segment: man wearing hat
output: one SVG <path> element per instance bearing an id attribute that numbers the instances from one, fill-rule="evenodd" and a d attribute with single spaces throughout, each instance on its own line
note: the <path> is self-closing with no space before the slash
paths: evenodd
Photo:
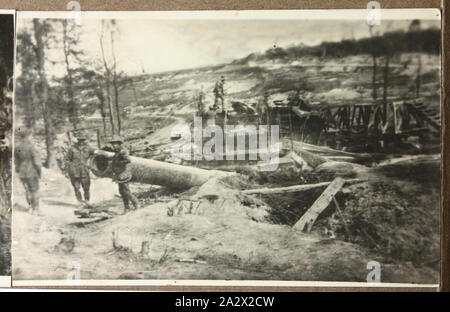
<path id="1" fill-rule="evenodd" d="M 220 80 L 216 82 L 215 86 L 213 91 L 215 99 L 214 104 L 214 110 L 217 110 L 219 102 L 219 100 L 220 100 L 222 108 L 222 111 L 224 111 L 224 89 L 225 77 L 223 76 L 221 76 Z"/>
<path id="2" fill-rule="evenodd" d="M 87 142 L 87 136 L 82 133 L 78 133 L 75 135 L 77 142 L 71 146 L 67 153 L 66 157 L 66 161 L 68 173 L 70 180 L 75 192 L 76 197 L 79 202 L 85 202 L 87 205 L 90 200 L 90 180 L 89 167 L 88 163 L 90 158 L 94 153 L 95 151 Z M 82 195 L 80 191 L 80 185 L 84 192 L 84 201 Z"/>
<path id="3" fill-rule="evenodd" d="M 130 201 L 136 210 L 140 208 L 138 199 L 132 194 L 129 185 L 132 175 L 129 164 L 131 163 L 128 150 L 123 146 L 123 139 L 119 136 L 114 136 L 110 141 L 110 145 L 111 144 L 115 153 L 112 159 L 111 164 L 111 168 L 113 172 L 113 180 L 118 184 L 119 188 L 119 192 L 122 198 L 124 205 L 124 213 L 130 210 Z"/>
<path id="4" fill-rule="evenodd" d="M 39 204 L 39 192 L 41 173 L 41 159 L 33 143 L 30 138 L 31 133 L 27 130 L 23 129 L 19 129 L 16 133 L 14 157 L 15 170 L 25 190 L 27 203 L 30 207 L 30 211 L 32 214 L 41 215 Z"/>

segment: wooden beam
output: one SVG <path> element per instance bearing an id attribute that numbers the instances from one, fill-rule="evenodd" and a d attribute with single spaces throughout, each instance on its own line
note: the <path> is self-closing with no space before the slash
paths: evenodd
<path id="1" fill-rule="evenodd" d="M 356 162 L 356 159 L 354 157 L 350 156 L 325 156 L 326 159 L 333 161 L 351 162 Z"/>
<path id="2" fill-rule="evenodd" d="M 333 180 L 328 186 L 325 190 L 313 204 L 300 219 L 296 223 L 293 228 L 296 230 L 309 232 L 318 217 L 329 205 L 333 199 L 336 194 L 340 191 L 345 183 L 343 179 L 338 177 Z"/>
<path id="3" fill-rule="evenodd" d="M 316 154 L 316 156 L 322 156 L 326 161 L 329 156 L 348 156 L 353 157 L 355 161 L 362 161 L 380 158 L 382 158 L 386 156 L 383 154 L 356 153 L 355 153 L 338 150 L 336 150 L 326 146 L 320 146 L 297 141 L 294 140 L 294 149 L 296 152 L 300 149 Z M 283 142 L 283 146 L 289 146 L 290 142 Z M 301 156 L 303 155 L 298 154 Z"/>
<path id="4" fill-rule="evenodd" d="M 295 185 L 287 187 L 269 188 L 251 189 L 242 191 L 243 194 L 267 194 L 288 193 L 299 192 L 314 189 L 328 186 L 331 182 L 321 182 L 323 183 L 311 184 Z"/>
<path id="5" fill-rule="evenodd" d="M 285 193 L 289 193 L 300 192 L 319 188 L 323 188 L 328 186 L 333 182 L 320 182 L 322 183 L 295 185 L 286 187 L 268 188 L 251 189 L 242 191 L 243 194 L 270 194 Z M 363 180 L 357 179 L 349 179 L 347 180 L 343 180 L 345 184 L 353 184 L 363 182 Z"/>

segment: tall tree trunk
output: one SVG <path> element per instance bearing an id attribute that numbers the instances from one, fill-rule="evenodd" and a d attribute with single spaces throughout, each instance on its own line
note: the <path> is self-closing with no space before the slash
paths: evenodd
<path id="1" fill-rule="evenodd" d="M 7 125 L 2 125 L 0 130 L 4 136 L 4 140 L 0 143 L 0 213 L 4 214 L 10 209 L 11 205 L 11 158 L 12 154 L 11 133 L 11 127 Z M 8 124 L 13 121 L 10 112 L 2 112 L 8 114 L 4 117 L 8 119 Z M 4 104 L 7 105 L 5 100 Z"/>
<path id="2" fill-rule="evenodd" d="M 372 94 L 373 100 L 376 100 L 378 95 L 377 94 L 377 83 L 376 79 L 377 73 L 377 57 L 375 51 L 372 51 L 373 66 L 372 85 Z M 371 38 L 373 38 L 373 31 L 372 28 L 374 27 L 369 25 L 369 33 Z"/>
<path id="3" fill-rule="evenodd" d="M 48 106 L 48 102 L 49 98 L 48 93 L 49 88 L 45 72 L 44 63 L 45 65 L 45 22 L 41 22 L 37 19 L 34 19 L 33 22 L 35 39 L 36 43 L 35 50 L 37 62 L 37 68 L 39 79 L 39 92 L 37 92 L 39 98 L 38 99 L 42 108 L 44 124 L 46 147 L 47 154 L 44 166 L 48 168 L 56 168 L 56 161 L 54 145 L 56 137 L 53 121 L 51 115 L 52 113 Z"/>
<path id="4" fill-rule="evenodd" d="M 373 63 L 373 67 L 372 84 L 372 94 L 373 100 L 377 100 L 377 83 L 376 79 L 377 73 L 377 59 L 375 55 L 372 55 Z"/>
<path id="5" fill-rule="evenodd" d="M 97 99 L 98 97 L 100 104 L 100 113 L 102 118 L 103 128 L 103 133 L 106 134 L 106 114 L 105 101 L 105 97 L 103 91 L 103 90 L 100 86 L 98 90 L 96 90 Z"/>
<path id="6" fill-rule="evenodd" d="M 385 59 L 385 63 L 383 75 L 383 124 L 386 124 L 387 118 L 387 98 L 388 94 L 389 74 L 390 55 L 386 55 Z"/>
<path id="7" fill-rule="evenodd" d="M 68 28 L 67 30 L 68 25 L 67 20 L 63 20 L 62 24 L 63 26 L 63 40 L 65 61 L 66 71 L 67 76 L 66 77 L 66 91 L 68 96 L 69 102 L 68 101 L 69 120 L 73 126 L 74 130 L 77 130 L 79 119 L 79 115 L 78 108 L 75 101 L 74 95 L 72 70 L 70 64 L 69 58 L 70 52 L 70 44 L 68 38 Z"/>
<path id="8" fill-rule="evenodd" d="M 55 150 L 55 143 L 56 135 L 54 127 L 53 122 L 52 122 L 48 112 L 47 111 L 47 116 L 44 120 L 45 139 L 46 145 L 46 150 L 47 154 L 46 161 L 44 165 L 47 168 L 56 168 L 57 166 Z"/>
<path id="9" fill-rule="evenodd" d="M 1 83 L 5 89 L 0 91 L 0 133 L 2 137 L 0 141 L 0 276 L 6 276 L 11 274 L 11 188 L 11 179 L 12 133 L 12 96 L 9 91 L 4 93 L 3 91 L 6 90 L 6 85 Z M 4 77 L 6 82 L 8 78 L 6 75 Z"/>
<path id="10" fill-rule="evenodd" d="M 37 96 L 35 90 L 34 92 L 35 86 L 33 85 L 37 82 L 35 81 L 29 81 L 29 88 L 24 89 L 27 94 L 26 93 L 26 98 L 27 99 L 22 102 L 26 105 L 26 110 L 25 108 L 26 113 L 24 117 L 24 124 L 28 129 L 32 129 L 36 126 L 36 121 L 39 117 L 36 110 L 32 108 L 35 105 L 34 100 Z"/>
<path id="11" fill-rule="evenodd" d="M 117 80 L 116 75 L 114 75 L 113 84 L 114 92 L 115 106 L 117 117 L 117 129 L 119 136 L 121 133 L 121 118 L 119 102 L 119 93 L 117 84 Z"/>
<path id="12" fill-rule="evenodd" d="M 416 97 L 418 97 L 420 96 L 421 80 L 421 74 L 422 64 L 421 55 L 419 51 L 418 60 L 417 74 L 416 81 Z"/>
<path id="13" fill-rule="evenodd" d="M 114 92 L 115 106 L 117 117 L 117 127 L 118 133 L 120 136 L 121 132 L 121 117 L 119 101 L 119 94 L 117 76 L 117 70 L 116 65 L 117 65 L 115 53 L 114 48 L 114 33 L 112 30 L 110 34 L 111 44 L 111 50 L 113 61 L 113 68 L 112 72 L 113 78 L 113 84 Z"/>
<path id="14" fill-rule="evenodd" d="M 109 80 L 106 84 L 107 96 L 107 100 L 108 104 L 110 121 L 111 125 L 111 134 L 114 135 L 116 134 L 116 130 L 114 118 L 114 111 L 112 102 L 112 98 L 111 93 Z"/>
<path id="15" fill-rule="evenodd" d="M 110 119 L 112 136 L 116 134 L 115 124 L 113 116 L 113 111 L 111 93 L 110 87 L 111 81 L 111 71 L 108 65 L 106 60 L 104 48 L 103 41 L 105 27 L 105 23 L 103 20 L 102 25 L 102 32 L 100 38 L 100 44 L 103 62 L 103 63 L 105 70 L 105 87 L 107 96 L 107 100 L 109 109 L 109 113 Z"/>

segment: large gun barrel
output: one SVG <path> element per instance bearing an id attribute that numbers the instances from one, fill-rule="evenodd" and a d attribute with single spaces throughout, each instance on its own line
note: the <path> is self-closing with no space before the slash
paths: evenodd
<path id="1" fill-rule="evenodd" d="M 219 178 L 233 175 L 233 173 L 215 170 L 207 170 L 189 166 L 179 165 L 160 161 L 130 156 L 131 161 L 130 166 L 132 177 L 131 182 L 136 182 L 140 183 L 158 185 L 180 190 L 202 185 L 213 177 Z M 114 154 L 110 152 L 100 151 L 91 159 L 91 170 L 93 174 L 99 177 L 107 177 L 112 178 L 113 174 L 110 166 L 112 158 Z"/>

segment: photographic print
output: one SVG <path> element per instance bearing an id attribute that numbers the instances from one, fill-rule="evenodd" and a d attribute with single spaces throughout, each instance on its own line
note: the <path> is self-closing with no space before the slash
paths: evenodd
<path id="1" fill-rule="evenodd" d="M 427 285 L 436 287 L 439 282 L 440 244 L 441 18 L 439 10 L 430 9 L 402 10 L 204 11 L 200 12 L 29 12 L 18 12 L 14 134 L 13 285 L 296 285 L 321 282 L 356 283 L 351 285 Z"/>
<path id="2" fill-rule="evenodd" d="M 11 192 L 11 166 L 12 144 L 12 120 L 13 116 L 12 112 L 13 102 L 13 79 L 14 57 L 14 11 L 0 10 L 0 287 L 7 287 L 11 286 Z"/>

